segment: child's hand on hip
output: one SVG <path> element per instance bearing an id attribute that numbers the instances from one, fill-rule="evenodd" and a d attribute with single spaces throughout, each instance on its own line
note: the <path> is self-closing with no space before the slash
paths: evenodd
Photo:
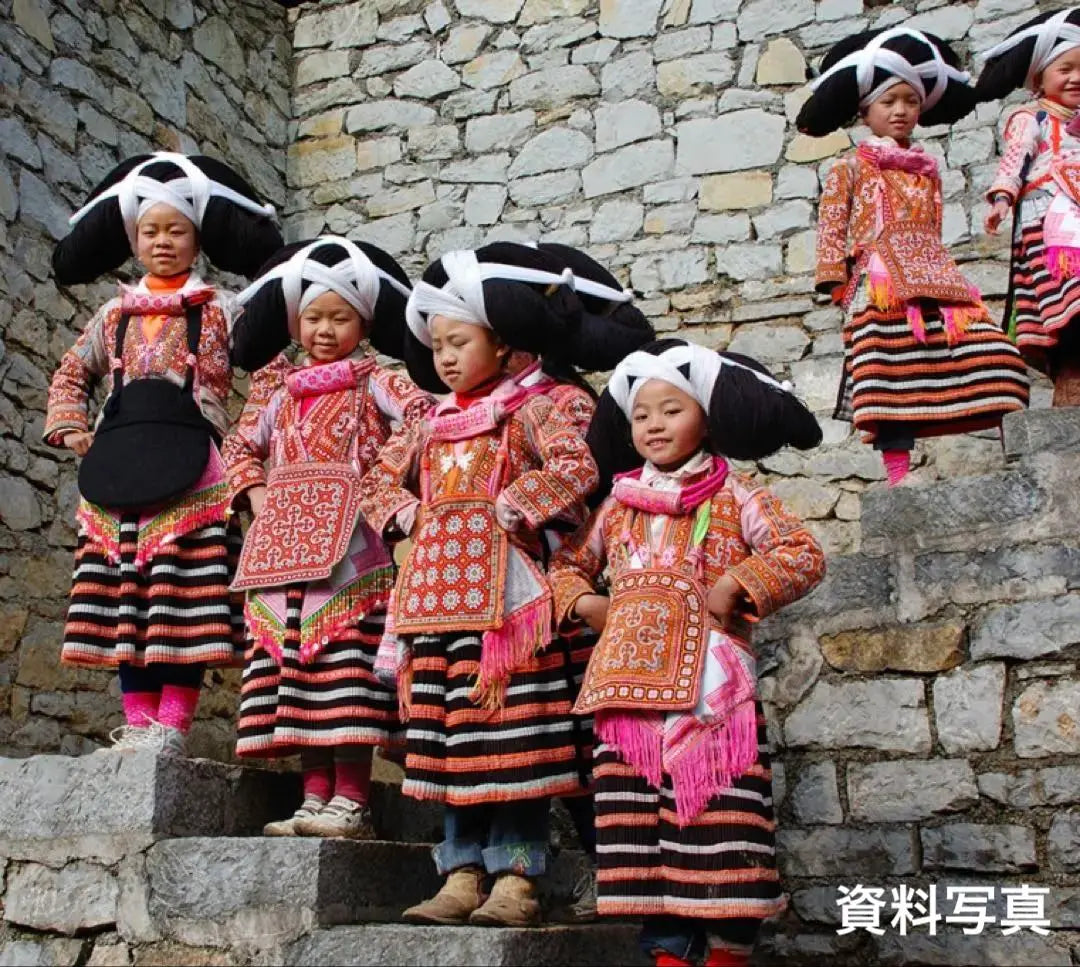
<path id="1" fill-rule="evenodd" d="M 1001 224 L 1007 216 L 1010 210 L 1011 206 L 1010 202 L 1004 198 L 999 198 L 990 206 L 984 220 L 984 228 L 988 234 L 997 234 Z"/>
<path id="2" fill-rule="evenodd" d="M 578 598 L 574 606 L 574 613 L 592 630 L 598 634 L 603 632 L 605 627 L 610 603 L 610 599 L 606 596 L 594 594 L 585 594 Z"/>
<path id="3" fill-rule="evenodd" d="M 734 618 L 737 614 L 745 593 L 743 587 L 733 578 L 727 575 L 722 575 L 709 591 L 707 601 L 708 610 L 717 620 L 723 628 L 728 629 L 732 626 Z"/>
<path id="4" fill-rule="evenodd" d="M 93 441 L 94 437 L 93 432 L 83 431 L 68 432 L 62 439 L 64 446 L 76 453 L 79 457 L 83 457 L 88 451 Z"/>

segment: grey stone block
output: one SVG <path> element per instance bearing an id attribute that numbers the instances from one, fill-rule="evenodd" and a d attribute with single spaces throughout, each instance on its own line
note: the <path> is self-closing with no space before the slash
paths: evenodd
<path id="1" fill-rule="evenodd" d="M 937 813 L 967 808 L 978 801 L 979 793 L 970 764 L 964 759 L 936 759 L 850 764 L 848 771 L 848 797 L 852 818 L 869 822 L 899 822 L 926 819 Z"/>
<path id="2" fill-rule="evenodd" d="M 981 967 L 1009 967 L 1020 964 L 1030 967 L 1064 967 L 1073 963 L 1068 948 L 1050 938 L 1026 933 L 1004 936 L 997 930 L 989 927 L 982 935 L 971 936 L 960 933 L 941 933 L 934 937 L 919 932 L 903 936 L 887 931 L 877 942 L 881 967 L 915 967 L 920 964 L 929 967 L 951 967 L 958 964 L 977 965 Z"/>
<path id="3" fill-rule="evenodd" d="M 98 864 L 76 861 L 55 870 L 35 863 L 21 865 L 8 875 L 3 915 L 8 922 L 43 931 L 65 934 L 72 934 L 113 924 L 117 918 L 118 883 L 114 874 Z"/>
<path id="4" fill-rule="evenodd" d="M 214 838 L 173 839 L 157 843 L 147 854 L 150 915 L 167 936 L 195 946 L 240 943 L 268 947 L 292 941 L 315 925 L 396 919 L 403 909 L 433 894 L 441 885 L 427 846 L 305 838 Z"/>
<path id="5" fill-rule="evenodd" d="M 1051 452 L 1080 452 L 1080 409 L 1067 407 L 1024 411 L 1006 415 L 1003 424 L 1003 440 L 1006 459 L 1010 461 L 1020 460 L 1026 457 Z"/>
<path id="6" fill-rule="evenodd" d="M 912 874 L 917 868 L 912 833 L 909 829 L 883 828 L 866 830 L 829 826 L 803 829 L 780 829 L 777 834 L 779 868 L 784 876 L 856 876 L 864 883 L 873 882 L 875 876 Z"/>
<path id="7" fill-rule="evenodd" d="M 865 539 L 877 538 L 902 542 L 920 547 L 932 546 L 947 538 L 962 536 L 969 538 L 1023 521 L 1029 521 L 1048 508 L 1049 498 L 1035 474 L 1027 469 L 1008 472 L 955 479 L 932 485 L 867 491 L 862 499 L 862 531 Z"/>
<path id="8" fill-rule="evenodd" d="M 556 964 L 574 967 L 645 964 L 649 962 L 639 951 L 636 943 L 637 927 L 629 924 L 603 924 L 584 927 L 545 927 L 530 929 L 493 929 L 466 927 L 451 928 L 386 924 L 345 927 L 316 931 L 287 948 L 286 964 L 313 967 L 324 965 L 399 965 L 403 967 L 429 967 L 433 964 L 499 965 Z"/>
<path id="9" fill-rule="evenodd" d="M 200 760 L 155 755 L 149 752 L 127 753 L 105 752 L 82 757 L 36 756 L 24 760 L 0 759 L 0 853 L 12 858 L 61 863 L 76 857 L 96 857 L 110 861 L 140 850 L 163 837 L 234 834 L 258 830 L 268 819 L 290 812 L 296 793 L 297 777 Z"/>
<path id="10" fill-rule="evenodd" d="M 82 961 L 84 941 L 72 939 L 17 939 L 0 944 L 0 967 L 73 967 Z"/>
<path id="11" fill-rule="evenodd" d="M 920 831 L 924 866 L 929 869 L 954 869 L 980 871 L 1013 872 L 1036 867 L 1035 832 L 1031 827 L 1004 824 L 990 825 L 967 823 L 957 823 L 935 828 L 925 828 Z"/>

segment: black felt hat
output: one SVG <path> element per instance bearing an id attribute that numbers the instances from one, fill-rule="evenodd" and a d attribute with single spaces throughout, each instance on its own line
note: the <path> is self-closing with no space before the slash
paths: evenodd
<path id="1" fill-rule="evenodd" d="M 337 287 L 340 294 L 354 301 L 363 319 L 367 338 L 376 351 L 400 360 L 405 358 L 405 308 L 410 288 L 408 277 L 398 263 L 382 249 L 365 242 L 354 242 L 335 236 L 325 236 L 284 246 L 262 266 L 256 279 L 239 297 L 244 307 L 232 330 L 232 364 L 251 371 L 263 367 L 298 336 L 297 318 L 304 300 Z M 320 267 L 335 270 L 331 276 L 320 274 Z"/>
<path id="2" fill-rule="evenodd" d="M 1035 92 L 1041 72 L 1057 57 L 1080 44 L 1080 7 L 1072 7 L 1061 10 L 1042 13 L 1028 21 L 997 45 L 984 53 L 985 63 L 975 87 L 977 101 L 983 102 L 997 99 L 1005 96 L 1015 89 L 1028 88 Z"/>
<path id="3" fill-rule="evenodd" d="M 796 126 L 800 132 L 819 138 L 845 126 L 856 118 L 866 97 L 872 97 L 885 83 L 903 81 L 925 92 L 919 123 L 926 125 L 953 123 L 973 111 L 976 102 L 969 75 L 962 70 L 959 56 L 944 41 L 932 34 L 900 26 L 862 32 L 848 37 L 836 44 L 823 59 L 818 79 L 813 84 L 813 93 L 797 115 Z"/>
<path id="4" fill-rule="evenodd" d="M 189 156 L 167 152 L 130 157 L 114 169 L 90 192 L 86 204 L 72 217 L 73 227 L 53 253 L 53 268 L 57 283 L 70 284 L 90 282 L 122 265 L 134 253 L 134 236 L 140 203 L 159 201 L 170 202 L 197 225 L 200 250 L 216 268 L 250 277 L 284 242 L 273 217 L 273 207 L 262 203 L 254 189 L 230 167 L 217 159 L 199 155 Z"/>

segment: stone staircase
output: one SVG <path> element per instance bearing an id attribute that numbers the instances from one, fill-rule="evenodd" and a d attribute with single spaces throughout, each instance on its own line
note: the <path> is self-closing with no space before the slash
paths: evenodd
<path id="1" fill-rule="evenodd" d="M 106 752 L 81 757 L 37 756 L 24 760 L 0 759 L 0 873 L 5 884 L 0 964 L 257 964 L 310 965 L 551 964 L 584 965 L 639 962 L 633 926 L 622 924 L 513 930 L 474 928 L 422 928 L 399 923 L 400 911 L 434 893 L 439 884 L 428 846 L 440 827 L 438 810 L 402 800 L 392 784 L 377 783 L 372 797 L 376 824 L 384 840 L 367 843 L 299 838 L 264 838 L 257 833 L 267 820 L 291 813 L 299 796 L 296 776 L 199 760 Z M 568 901 L 584 860 L 578 851 L 562 850 L 554 860 L 544 884 L 543 901 L 549 907 Z"/>
<path id="2" fill-rule="evenodd" d="M 761 937 L 754 964 L 821 965 L 1074 964 L 1080 957 L 1080 562 L 1080 416 L 1080 411 L 1033 411 L 1007 419 L 1000 470 L 892 490 L 873 488 L 862 497 L 860 552 L 832 557 L 822 588 L 763 624 L 758 641 L 761 684 L 776 747 L 780 861 L 792 907 Z M 397 921 L 401 910 L 437 889 L 428 844 L 439 836 L 439 810 L 402 799 L 393 784 L 377 784 L 373 803 L 380 842 L 267 839 L 257 834 L 265 820 L 289 814 L 299 796 L 296 776 L 206 761 L 104 753 L 75 758 L 48 756 L 0 761 L 0 881 L 3 885 L 0 965 L 298 964 L 641 964 L 631 923 L 513 930 L 409 926 Z M 859 884 L 885 888 L 966 885 L 1046 886 L 1049 933 L 987 931 L 971 937 L 947 922 L 901 935 L 885 921 L 882 935 L 859 931 L 838 935 L 837 887 Z M 577 851 L 562 850 L 543 886 L 548 907 L 568 900 L 584 859 Z"/>

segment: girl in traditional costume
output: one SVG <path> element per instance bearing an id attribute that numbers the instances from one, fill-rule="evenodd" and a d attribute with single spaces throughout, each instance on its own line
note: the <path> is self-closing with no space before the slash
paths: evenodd
<path id="1" fill-rule="evenodd" d="M 990 207 L 985 218 L 986 231 L 996 233 L 1009 210 L 1015 208 L 1010 286 L 1005 321 L 1027 363 L 1050 376 L 1054 384 L 1053 406 L 1080 406 L 1080 242 L 1080 52 L 1080 8 L 1072 7 L 1039 15 L 983 55 L 988 59 L 976 86 L 976 96 L 981 101 L 995 100 L 1018 88 L 1030 89 L 1036 100 L 1012 112 L 1005 125 L 1003 158 L 987 196 Z"/>
<path id="2" fill-rule="evenodd" d="M 974 94 L 954 52 L 938 38 L 903 26 L 857 34 L 837 44 L 826 56 L 811 96 L 796 118 L 800 132 L 822 137 L 858 115 L 873 133 L 854 152 L 837 160 L 826 179 L 819 207 L 816 286 L 844 307 L 845 362 L 835 417 L 850 420 L 882 454 L 890 485 L 896 485 L 908 472 L 915 438 L 998 427 L 1004 414 L 1027 406 L 1028 386 L 1021 357 L 1002 331 L 992 322 L 976 288 L 965 279 L 942 244 L 942 188 L 937 162 L 910 138 L 916 124 L 952 123 L 974 108 Z"/>
<path id="3" fill-rule="evenodd" d="M 519 245 L 498 243 L 477 250 L 450 252 L 428 267 L 409 299 L 407 361 L 432 363 L 450 394 L 423 423 L 392 437 L 364 483 L 363 511 L 376 531 L 391 537 L 412 536 L 412 545 L 399 573 L 391 606 L 392 632 L 381 651 L 395 671 L 407 726 L 404 794 L 445 804 L 445 840 L 434 848 L 435 863 L 447 881 L 437 895 L 403 914 L 411 922 L 531 925 L 541 917 L 534 880 L 545 871 L 551 797 L 581 792 L 581 753 L 572 716 L 573 687 L 567 654 L 552 643 L 552 597 L 542 570 L 542 528 L 580 505 L 597 484 L 596 468 L 582 437 L 543 394 L 524 389 L 507 374 L 507 361 L 513 349 L 539 355 L 574 344 L 582 317 L 559 264 L 540 251 Z M 484 890 L 486 874 L 496 877 L 489 897 Z"/>
<path id="4" fill-rule="evenodd" d="M 575 711 L 594 714 L 597 743 L 594 759 L 598 838 L 598 911 L 601 916 L 643 917 L 642 946 L 659 964 L 682 965 L 708 955 L 708 965 L 745 965 L 762 920 L 784 909 L 773 847 L 775 824 L 764 718 L 758 700 L 749 624 L 808 593 L 824 575 L 824 556 L 816 539 L 768 491 L 730 470 L 726 458 L 759 459 L 788 444 L 804 448 L 820 443 L 821 430 L 801 403 L 752 359 L 710 351 L 680 339 L 662 339 L 621 361 L 599 403 L 588 437 L 604 481 L 614 478 L 614 488 L 585 526 L 556 552 L 549 573 L 559 625 L 585 624 L 601 634 L 591 658 Z M 609 595 L 596 594 L 597 581 L 606 567 L 611 575 Z"/>
<path id="5" fill-rule="evenodd" d="M 292 817 L 266 825 L 265 834 L 376 838 L 368 805 L 373 747 L 390 742 L 398 728 L 395 694 L 377 681 L 373 668 L 395 570 L 388 548 L 359 513 L 360 481 L 395 428 L 409 428 L 431 408 L 434 400 L 401 375 L 380 367 L 363 342 L 388 355 L 402 357 L 405 306 L 410 289 L 406 275 L 391 257 L 374 246 L 329 236 L 285 247 L 238 298 L 245 308 L 236 328 L 234 358 L 243 366 L 258 366 L 292 337 L 307 353 L 304 363 L 273 374 L 284 382 L 253 420 L 242 420 L 223 446 L 233 506 L 250 506 L 255 519 L 246 536 L 234 586 L 247 592 L 245 612 L 249 642 L 241 692 L 237 752 L 243 757 L 300 755 L 305 800 Z"/>
<path id="6" fill-rule="evenodd" d="M 205 666 L 234 663 L 243 622 L 228 589 L 240 531 L 227 521 L 228 493 L 218 444 L 227 428 L 226 400 L 230 391 L 229 332 L 234 315 L 234 297 L 203 282 L 192 270 L 200 249 L 216 268 L 250 275 L 282 242 L 269 208 L 231 168 L 211 158 L 161 152 L 129 159 L 110 173 L 71 220 L 74 228 L 53 253 L 54 273 L 59 284 L 87 283 L 116 268 L 133 253 L 147 272 L 136 286 L 125 286 L 96 313 L 58 366 L 50 388 L 43 438 L 51 445 L 67 447 L 84 459 L 79 471 L 78 547 L 61 659 L 66 663 L 118 668 L 126 725 L 113 733 L 114 748 L 124 750 L 147 746 L 182 754 L 196 707 Z M 109 396 L 92 428 L 87 404 L 96 382 L 103 382 Z"/>

